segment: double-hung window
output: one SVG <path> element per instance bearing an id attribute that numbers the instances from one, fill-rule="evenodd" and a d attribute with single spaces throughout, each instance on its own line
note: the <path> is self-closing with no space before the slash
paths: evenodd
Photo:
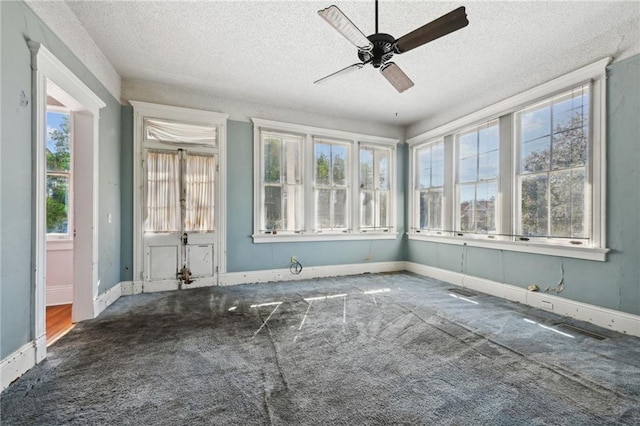
<path id="1" fill-rule="evenodd" d="M 417 209 L 414 209 L 414 224 L 417 231 L 426 230 L 443 230 L 443 195 L 444 181 L 446 165 L 444 159 L 444 141 L 437 141 L 439 142 L 430 143 L 417 149 L 414 156 L 415 166 L 415 182 L 414 197 Z"/>
<path id="2" fill-rule="evenodd" d="M 497 120 L 486 124 L 466 130 L 456 135 L 457 169 L 456 192 L 457 222 L 457 230 L 464 233 L 474 233 L 487 234 L 496 232 L 496 205 L 498 190 L 499 166 L 499 128 Z"/>
<path id="3" fill-rule="evenodd" d="M 391 184 L 392 178 L 391 159 L 392 151 L 389 147 L 361 144 L 359 148 L 360 155 L 359 172 L 359 193 L 360 225 L 363 232 L 379 230 L 388 230 L 391 226 L 391 210 L 392 202 L 391 198 L 392 190 Z"/>
<path id="4" fill-rule="evenodd" d="M 529 238 L 541 237 L 545 238 L 568 239 L 576 244 L 589 239 L 590 231 L 588 223 L 590 204 L 588 194 L 588 185 L 587 166 L 589 162 L 589 98 L 590 86 L 586 84 L 519 111 L 515 114 L 517 165 L 516 175 L 518 196 L 516 234 Z"/>
<path id="5" fill-rule="evenodd" d="M 605 136 L 606 58 L 557 79 L 418 136 L 409 139 L 411 175 L 414 181 L 414 190 L 409 192 L 409 238 L 453 244 L 464 244 L 496 249 L 554 255 L 603 261 L 608 251 L 605 244 Z"/>
<path id="6" fill-rule="evenodd" d="M 262 205 L 260 221 L 260 232 L 275 234 L 279 232 L 295 233 L 303 230 L 303 216 L 304 212 L 302 162 L 302 145 L 303 137 L 299 135 L 268 131 L 260 132 L 260 146 L 262 154 L 260 206 Z"/>
<path id="7" fill-rule="evenodd" d="M 254 243 L 354 239 L 396 239 L 395 228 L 396 185 L 395 170 L 397 140 L 353 133 L 278 122 L 254 118 L 254 156 L 255 160 L 254 201 Z"/>
<path id="8" fill-rule="evenodd" d="M 349 215 L 350 208 L 349 204 L 350 181 L 349 177 L 350 165 L 350 144 L 321 137 L 314 137 L 314 164 L 315 168 L 314 191 L 314 197 L 315 229 L 320 232 L 327 231 L 343 231 L 348 229 L 350 224 Z"/>

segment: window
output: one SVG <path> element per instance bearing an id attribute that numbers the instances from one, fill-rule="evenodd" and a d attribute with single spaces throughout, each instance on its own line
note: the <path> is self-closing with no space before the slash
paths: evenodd
<path id="1" fill-rule="evenodd" d="M 69 110 L 57 107 L 48 107 L 46 117 L 47 126 L 46 157 L 46 225 L 47 239 L 70 239 L 71 213 L 72 182 L 71 178 L 72 168 L 72 140 L 70 128 L 71 116 Z"/>
<path id="2" fill-rule="evenodd" d="M 303 228 L 303 208 L 302 187 L 303 183 L 302 174 L 302 163 L 300 158 L 303 138 L 297 135 L 274 133 L 276 132 L 261 132 L 261 150 L 263 154 L 262 170 L 261 197 L 262 212 L 260 230 L 265 233 L 292 232 L 300 232 Z"/>
<path id="3" fill-rule="evenodd" d="M 575 242 L 589 239 L 590 231 L 587 221 L 590 204 L 586 195 L 588 181 L 587 177 L 589 126 L 589 85 L 584 85 L 515 113 L 516 135 L 516 149 L 519 154 L 517 168 L 518 212 L 516 233 L 525 237 L 538 237 L 567 238 Z"/>
<path id="4" fill-rule="evenodd" d="M 458 173 L 456 187 L 457 225 L 456 229 L 464 233 L 496 233 L 496 204 L 498 189 L 499 165 L 499 129 L 497 120 L 463 132 L 456 135 L 457 169 Z"/>
<path id="5" fill-rule="evenodd" d="M 389 239 L 397 237 L 391 231 L 395 226 L 395 148 L 397 140 L 265 120 L 254 118 L 255 130 L 255 182 L 254 243 L 348 239 Z"/>
<path id="6" fill-rule="evenodd" d="M 386 147 L 361 145 L 359 170 L 360 182 L 359 189 L 360 227 L 365 232 L 369 230 L 387 230 L 392 226 L 390 221 L 391 201 L 391 158 L 392 150 Z"/>
<path id="7" fill-rule="evenodd" d="M 411 175 L 415 181 L 414 190 L 409 193 L 409 238 L 453 244 L 465 244 L 483 247 L 604 261 L 608 250 L 605 245 L 605 95 L 606 59 L 598 62 L 431 131 L 409 139 Z"/>
<path id="8" fill-rule="evenodd" d="M 314 138 L 314 156 L 315 172 L 314 189 L 315 211 L 315 229 L 319 231 L 332 230 L 346 230 L 349 226 L 349 175 L 349 144 L 320 138 Z"/>
<path id="9" fill-rule="evenodd" d="M 444 156 L 444 144 L 441 140 L 440 142 L 432 143 L 418 149 L 415 156 L 416 166 L 416 174 L 415 197 L 418 201 L 419 207 L 416 212 L 416 223 L 419 230 L 440 230 L 444 227 L 442 222 L 443 214 L 443 191 L 445 167 Z"/>

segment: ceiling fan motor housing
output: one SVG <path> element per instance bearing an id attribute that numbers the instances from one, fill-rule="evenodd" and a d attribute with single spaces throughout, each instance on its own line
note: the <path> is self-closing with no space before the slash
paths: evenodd
<path id="1" fill-rule="evenodd" d="M 396 39 L 392 35 L 381 33 L 377 33 L 367 37 L 373 45 L 372 51 L 366 51 L 358 50 L 358 58 L 364 63 L 371 63 L 375 68 L 379 68 L 386 62 L 391 59 L 394 53 L 394 44 L 396 43 Z"/>

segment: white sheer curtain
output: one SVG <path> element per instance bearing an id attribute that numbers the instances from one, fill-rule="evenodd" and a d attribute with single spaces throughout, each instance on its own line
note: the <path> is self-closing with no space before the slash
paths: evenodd
<path id="1" fill-rule="evenodd" d="M 217 128 L 214 126 L 210 126 L 177 122 L 166 120 L 151 118 L 144 118 L 145 140 L 152 140 L 173 143 L 205 145 L 217 146 Z"/>
<path id="2" fill-rule="evenodd" d="M 199 155 L 188 154 L 186 157 L 186 163 L 185 184 L 186 188 L 185 230 L 188 232 L 205 232 L 214 230 L 215 210 L 214 200 L 215 168 L 215 156 Z"/>
<path id="3" fill-rule="evenodd" d="M 180 231 L 180 173 L 178 152 L 160 152 L 148 151 L 146 161 L 147 169 L 146 206 L 145 231 L 156 232 L 171 232 Z"/>

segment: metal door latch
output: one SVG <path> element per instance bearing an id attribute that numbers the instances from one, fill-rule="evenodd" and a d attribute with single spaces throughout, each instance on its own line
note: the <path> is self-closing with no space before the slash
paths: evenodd
<path id="1" fill-rule="evenodd" d="M 188 243 L 188 235 L 185 231 L 185 233 L 183 233 L 182 238 L 182 244 L 186 246 Z"/>
<path id="2" fill-rule="evenodd" d="M 190 269 L 186 267 L 186 264 L 177 275 L 177 278 L 183 282 L 185 284 L 189 284 L 193 282 L 191 278 L 192 273 L 191 273 Z"/>

